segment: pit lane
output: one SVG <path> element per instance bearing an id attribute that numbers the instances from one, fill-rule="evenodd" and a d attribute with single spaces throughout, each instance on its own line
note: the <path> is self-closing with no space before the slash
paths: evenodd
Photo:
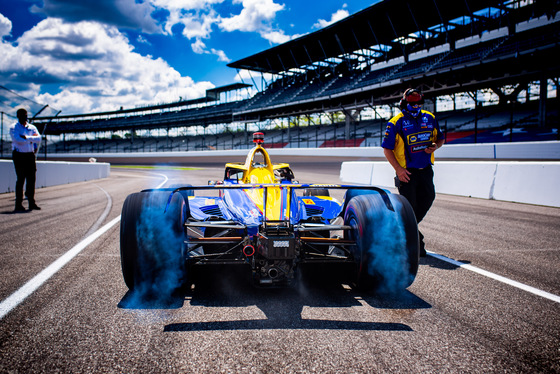
<path id="1" fill-rule="evenodd" d="M 433 257 L 423 258 L 416 281 L 403 296 L 363 295 L 346 286 L 328 283 L 328 277 L 279 291 L 250 288 L 236 273 L 209 277 L 207 285 L 167 305 L 127 305 L 127 291 L 120 272 L 118 224 L 114 226 L 89 245 L 0 321 L 0 345 L 1 371 L 42 372 L 50 371 L 167 372 L 205 371 L 220 372 L 271 372 L 473 371 L 559 371 L 560 304 L 469 271 Z M 556 295 L 560 294 L 559 247 L 560 209 L 440 195 L 422 225 L 431 251 Z M 219 166 L 187 171 L 170 170 L 154 172 L 116 169 L 105 180 L 39 189 L 36 195 L 44 210 L 12 215 L 13 195 L 0 195 L 2 230 L 0 297 L 4 299 L 82 240 L 107 209 L 107 191 L 113 203 L 102 225 L 118 218 L 125 197 L 132 192 L 157 186 L 165 173 L 171 183 L 205 184 L 209 179 L 220 179 L 224 170 Z M 337 165 L 305 165 L 292 165 L 297 178 L 303 182 L 338 183 Z"/>

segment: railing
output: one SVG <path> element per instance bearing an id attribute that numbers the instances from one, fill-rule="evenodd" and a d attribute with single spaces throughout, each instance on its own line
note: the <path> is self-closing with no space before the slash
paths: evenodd
<path id="1" fill-rule="evenodd" d="M 537 127 L 537 113 L 529 111 L 518 111 L 514 113 L 504 111 L 480 113 L 476 124 L 471 112 L 467 112 L 455 118 L 441 116 L 440 125 L 448 143 L 489 143 L 549 140 L 560 140 L 557 121 L 555 126 Z M 154 152 L 216 150 L 249 149 L 252 145 L 247 142 L 250 133 L 241 132 L 237 133 L 225 133 L 212 136 L 151 137 L 147 138 L 80 140 L 48 142 L 47 153 L 109 153 Z M 386 121 L 378 120 L 350 125 L 349 138 L 345 137 L 344 124 L 324 126 L 314 125 L 310 126 L 266 131 L 266 144 L 273 148 L 373 147 L 380 146 L 386 125 Z M 5 148 L 5 153 L 12 153 Z"/>

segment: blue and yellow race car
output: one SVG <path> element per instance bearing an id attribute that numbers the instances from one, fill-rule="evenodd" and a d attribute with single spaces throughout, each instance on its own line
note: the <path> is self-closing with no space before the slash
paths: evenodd
<path id="1" fill-rule="evenodd" d="M 170 293 L 179 288 L 199 281 L 197 274 L 222 266 L 244 266 L 257 286 L 281 286 L 289 284 L 305 269 L 321 269 L 362 290 L 396 291 L 405 289 L 414 281 L 419 265 L 419 248 L 417 224 L 412 208 L 405 198 L 374 186 L 326 184 L 306 184 L 297 182 L 288 163 L 273 164 L 263 145 L 265 136 L 261 133 L 254 133 L 255 147 L 250 150 L 244 163 L 226 163 L 224 179 L 201 186 L 188 185 L 146 190 L 129 195 L 123 204 L 120 232 L 120 249 L 122 270 L 125 282 L 130 290 L 141 293 Z M 330 190 L 344 190 L 342 202 L 330 196 Z"/>

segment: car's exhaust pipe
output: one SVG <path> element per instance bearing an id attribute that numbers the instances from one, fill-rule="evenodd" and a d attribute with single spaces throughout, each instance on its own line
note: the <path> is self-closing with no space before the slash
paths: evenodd
<path id="1" fill-rule="evenodd" d="M 278 277 L 279 276 L 279 272 L 277 268 L 273 267 L 271 268 L 270 268 L 268 272 L 268 276 L 272 279 L 274 279 Z"/>

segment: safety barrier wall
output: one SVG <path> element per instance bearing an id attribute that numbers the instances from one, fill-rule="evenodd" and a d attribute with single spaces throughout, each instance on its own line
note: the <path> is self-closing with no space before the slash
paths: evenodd
<path id="1" fill-rule="evenodd" d="M 553 206 L 560 206 L 560 194 L 556 193 L 560 180 L 560 163 L 549 161 L 530 162 L 486 161 L 437 161 L 435 167 L 435 183 L 438 192 L 466 196 Z M 343 181 L 353 183 L 373 184 L 385 187 L 393 187 L 394 170 L 384 159 L 383 151 L 380 147 L 372 148 L 308 148 L 268 149 L 275 162 L 282 162 L 281 157 L 293 156 L 313 162 L 332 157 L 354 160 L 363 159 L 379 159 L 384 161 L 349 161 L 343 163 L 340 174 Z M 560 142 L 556 141 L 539 142 L 481 144 L 447 145 L 437 151 L 435 159 L 457 160 L 472 159 L 560 160 Z M 105 177 L 109 176 L 110 164 L 103 162 L 92 163 L 84 162 L 54 162 L 38 161 L 37 188 Z M 101 161 L 105 158 L 122 159 L 124 163 L 132 162 L 141 163 L 158 163 L 158 159 L 171 159 L 185 163 L 196 158 L 223 162 L 224 158 L 243 157 L 247 154 L 247 150 L 232 150 L 230 151 L 204 151 L 188 152 L 69 154 L 50 156 L 78 160 L 96 157 Z M 8 160 L 0 160 L 0 193 L 13 191 L 15 184 L 15 174 L 12 162 Z"/>
<path id="2" fill-rule="evenodd" d="M 506 143 L 459 144 L 455 145 L 446 145 L 437 151 L 436 158 L 455 159 L 490 159 L 531 160 L 560 160 L 560 141 L 544 141 L 542 142 L 528 142 Z"/>
<path id="3" fill-rule="evenodd" d="M 106 163 L 72 162 L 46 161 L 37 161 L 37 172 L 36 187 L 39 188 L 70 183 L 104 178 L 110 176 L 110 164 Z M 15 188 L 16 176 L 12 160 L 0 160 L 0 193 L 13 192 Z"/>
<path id="4" fill-rule="evenodd" d="M 504 161 L 500 162 L 484 161 L 467 162 L 439 161 L 434 166 L 434 183 L 437 193 L 524 203 L 556 207 L 560 207 L 560 195 L 558 187 L 560 183 L 560 162 L 554 162 Z M 395 171 L 387 161 L 363 162 L 358 161 L 354 162 L 343 162 L 339 178 L 346 183 L 369 184 L 387 188 L 394 187 Z"/>

